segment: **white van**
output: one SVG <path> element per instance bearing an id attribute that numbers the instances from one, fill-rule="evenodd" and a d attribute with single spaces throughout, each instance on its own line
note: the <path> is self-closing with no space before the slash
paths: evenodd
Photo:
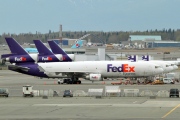
<path id="1" fill-rule="evenodd" d="M 164 85 L 165 84 L 174 84 L 174 80 L 173 82 L 172 78 L 163 78 Z"/>
<path id="2" fill-rule="evenodd" d="M 34 96 L 33 92 L 33 88 L 32 90 L 33 86 L 28 85 L 24 85 L 26 86 L 23 86 L 22 90 L 23 88 L 23 95 L 24 97 L 29 96 L 33 97 Z"/>

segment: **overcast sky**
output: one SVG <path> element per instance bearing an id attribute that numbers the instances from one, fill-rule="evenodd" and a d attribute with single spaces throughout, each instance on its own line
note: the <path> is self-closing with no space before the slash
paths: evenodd
<path id="1" fill-rule="evenodd" d="M 63 26 L 63 31 L 105 31 L 103 32 L 112 31 L 135 31 L 156 30 L 154 29 L 162 30 L 163 28 L 168 29 L 170 28 L 175 30 L 180 28 L 180 0 L 0 0 L 0 34 L 5 33 L 15 33 L 17 34 L 22 33 L 26 33 L 30 32 L 34 33 L 37 31 L 43 33 L 48 33 L 49 30 L 56 32 L 59 31 L 59 25 L 62 24 Z"/>

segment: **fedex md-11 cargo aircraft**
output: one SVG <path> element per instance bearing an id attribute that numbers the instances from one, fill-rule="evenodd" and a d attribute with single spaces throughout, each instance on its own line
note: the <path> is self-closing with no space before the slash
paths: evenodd
<path id="1" fill-rule="evenodd" d="M 92 68 L 91 70 L 91 64 L 90 65 L 87 61 L 86 64 L 87 65 L 82 65 L 83 61 L 80 65 L 85 66 L 85 67 L 81 68 L 80 66 L 81 72 L 75 70 L 72 75 L 72 71 L 69 72 L 69 73 L 66 71 L 60 73 L 58 72 L 43 72 L 39 71 L 38 66 L 35 61 L 31 60 L 29 60 L 30 56 L 29 55 L 26 51 L 23 50 L 21 46 L 19 47 L 16 41 L 12 40 L 13 39 L 8 39 L 6 40 L 10 43 L 8 44 L 13 54 L 10 54 L 12 61 L 10 62 L 14 63 L 15 62 L 17 64 L 13 65 L 9 65 L 8 68 L 13 71 L 19 72 L 24 74 L 31 75 L 43 78 L 43 77 L 48 78 L 72 78 L 73 81 L 76 82 L 78 81 L 80 83 L 78 80 L 79 77 L 82 77 L 86 79 L 94 81 L 97 80 L 102 80 L 102 78 L 105 78 L 109 76 L 116 77 L 139 77 L 143 76 L 144 77 L 150 75 L 158 74 L 159 73 L 156 69 L 153 71 L 149 71 L 149 72 L 145 70 L 144 71 L 143 73 L 139 74 L 138 73 L 143 71 L 144 70 L 141 70 L 138 72 L 135 71 L 137 64 L 134 65 L 136 66 L 127 66 L 130 65 L 125 63 L 128 61 L 124 62 L 119 62 L 118 65 L 123 64 L 121 65 L 123 66 L 116 67 L 117 65 L 115 66 L 111 66 L 111 62 L 115 62 L 111 61 L 107 61 L 105 62 L 109 62 L 108 69 L 108 74 L 106 75 L 105 76 L 103 70 L 101 70 L 101 67 L 96 67 L 95 72 Z M 39 54 L 46 55 L 51 55 L 51 53 L 50 53 L 44 49 L 43 52 L 41 49 L 39 53 Z M 42 45 L 41 47 L 38 45 L 42 44 L 39 40 L 36 40 L 34 41 L 38 46 L 37 47 L 42 49 L 43 47 Z M 158 66 L 153 64 L 149 65 L 153 68 L 157 68 L 160 66 Z M 15 59 L 19 57 L 19 56 L 23 56 L 22 59 Z M 92 65 L 95 66 L 101 62 L 103 61 L 96 62 L 98 63 Z M 109 75 L 112 73 L 113 73 L 116 72 L 119 74 L 115 74 Z M 13 41 L 14 41 L 13 47 L 12 44 L 9 42 L 12 42 Z M 39 55 L 38 54 L 39 58 L 44 57 Z M 65 64 L 63 64 L 63 66 L 68 63 L 65 62 Z M 86 70 L 84 73 L 83 70 Z M 73 67 L 74 65 L 69 68 Z M 79 62 L 74 62 L 77 63 Z M 85 68 L 87 69 L 82 69 Z M 123 73 L 125 74 L 120 74 Z M 14 62 L 13 60 L 14 58 Z M 117 72 L 116 70 L 117 68 Z M 102 76 L 101 74 L 102 72 Z"/>
<path id="2" fill-rule="evenodd" d="M 41 72 L 42 72 L 49 77 L 62 78 L 72 78 L 74 82 L 78 80 L 78 78 L 83 78 L 88 80 L 95 81 L 102 80 L 102 78 L 108 78 L 129 77 L 146 77 L 155 75 L 160 74 L 164 71 L 163 70 L 159 65 L 154 64 L 150 62 L 138 62 L 118 61 L 84 61 L 82 62 L 65 62 L 61 63 L 59 62 L 43 63 L 38 63 L 38 64 L 40 71 Z"/>

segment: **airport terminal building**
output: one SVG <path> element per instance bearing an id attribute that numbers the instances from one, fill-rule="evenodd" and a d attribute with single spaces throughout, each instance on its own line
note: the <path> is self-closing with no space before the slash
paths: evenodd
<path id="1" fill-rule="evenodd" d="M 150 48 L 165 47 L 180 47 L 180 42 L 175 41 L 171 40 L 162 40 L 161 36 L 159 35 L 130 35 L 129 38 L 129 42 L 134 45 L 139 46 L 140 44 L 144 46 L 144 48 Z"/>

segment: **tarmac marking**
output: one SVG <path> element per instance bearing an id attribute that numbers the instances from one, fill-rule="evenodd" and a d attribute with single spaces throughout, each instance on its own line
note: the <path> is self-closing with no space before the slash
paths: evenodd
<path id="1" fill-rule="evenodd" d="M 32 106 L 65 106 L 63 107 L 68 106 L 113 106 L 113 104 L 35 104 Z"/>
<path id="2" fill-rule="evenodd" d="M 179 104 L 176 106 L 171 110 L 162 117 L 163 118 L 167 117 L 169 114 L 170 114 L 180 106 L 180 104 Z"/>

